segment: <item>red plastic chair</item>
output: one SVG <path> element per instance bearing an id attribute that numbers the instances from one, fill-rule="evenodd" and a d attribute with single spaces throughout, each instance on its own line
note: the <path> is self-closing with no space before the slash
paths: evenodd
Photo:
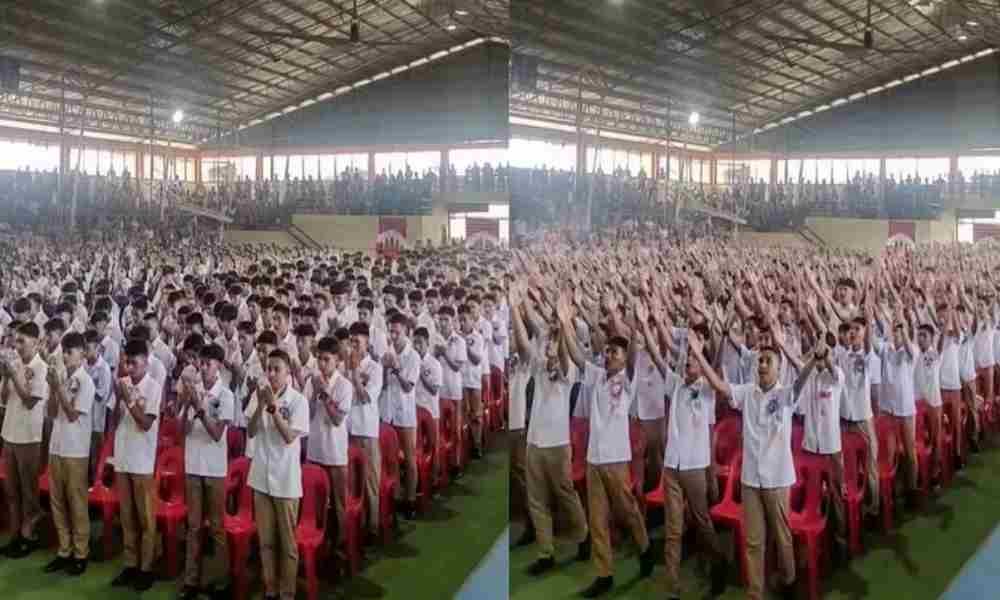
<path id="1" fill-rule="evenodd" d="M 727 417 L 716 423 L 714 430 L 714 437 L 713 460 L 719 490 L 724 489 L 727 481 L 731 474 L 731 464 L 733 456 L 742 449 L 742 424 L 741 415 L 736 414 Z"/>
<path id="2" fill-rule="evenodd" d="M 571 418 L 570 424 L 571 446 L 571 473 L 573 484 L 583 502 L 583 506 L 587 507 L 586 478 L 586 461 L 589 438 L 589 422 L 584 418 Z"/>
<path id="3" fill-rule="evenodd" d="M 307 580 L 308 600 L 317 600 L 319 591 L 319 582 L 317 566 L 322 554 L 326 531 L 326 522 L 327 508 L 330 497 L 330 483 L 324 468 L 310 464 L 302 465 L 302 478 L 303 494 L 301 504 L 300 519 L 296 529 L 296 537 L 299 553 L 302 559 L 304 572 Z"/>
<path id="4" fill-rule="evenodd" d="M 428 510 L 434 487 L 433 474 L 434 458 L 438 451 L 432 443 L 433 439 L 434 421 L 430 411 L 423 407 L 417 407 L 417 425 L 416 456 L 418 475 L 418 485 L 419 507 L 422 514 Z"/>
<path id="5" fill-rule="evenodd" d="M 245 432 L 237 427 L 229 426 L 226 433 L 227 437 L 227 458 L 229 462 L 245 455 Z"/>
<path id="6" fill-rule="evenodd" d="M 185 495 L 184 448 L 175 445 L 163 451 L 158 458 L 154 475 L 155 486 L 160 495 L 156 510 L 156 522 L 163 532 L 166 558 L 166 572 L 169 577 L 174 577 L 179 571 L 179 538 L 178 531 L 180 526 L 186 522 L 187 511 Z"/>
<path id="7" fill-rule="evenodd" d="M 646 444 L 644 432 L 638 420 L 630 418 L 629 425 L 630 444 L 631 448 L 630 479 L 634 494 L 640 503 L 644 503 L 644 496 L 643 491 L 644 487 Z M 642 512 L 645 510 L 644 505 L 639 507 Z"/>
<path id="8" fill-rule="evenodd" d="M 742 450 L 736 450 L 729 464 L 729 476 L 723 489 L 721 501 L 710 509 L 710 515 L 713 522 L 717 527 L 731 529 L 733 533 L 734 552 L 739 563 L 741 579 L 746 585 L 748 569 L 746 562 L 745 547 L 746 543 L 743 525 L 743 510 L 741 498 L 741 484 Z"/>
<path id="9" fill-rule="evenodd" d="M 171 416 L 162 416 L 159 426 L 158 437 L 158 454 L 169 448 L 182 445 L 183 439 L 177 417 Z"/>
<path id="10" fill-rule="evenodd" d="M 846 512 L 849 550 L 852 556 L 859 556 L 863 549 L 861 541 L 862 515 L 862 506 L 866 488 L 868 461 L 868 446 L 863 435 L 854 431 L 842 431 L 842 455 L 844 467 L 844 496 Z"/>
<path id="11" fill-rule="evenodd" d="M 349 447 L 348 474 L 348 491 L 345 504 L 345 543 L 351 574 L 355 575 L 360 571 L 361 559 L 362 530 L 365 514 L 364 490 L 365 486 L 366 456 L 358 446 L 352 443 Z"/>
<path id="12" fill-rule="evenodd" d="M 831 482 L 830 463 L 827 457 L 803 452 L 795 453 L 797 477 L 796 487 L 800 487 L 802 494 L 802 502 L 798 509 L 793 506 L 789 513 L 789 525 L 794 537 L 805 550 L 806 582 L 809 600 L 819 600 L 819 563 L 822 547 L 821 540 L 826 532 L 827 518 L 822 512 L 822 506 L 824 494 L 824 482 Z"/>
<path id="13" fill-rule="evenodd" d="M 663 510 L 665 502 L 665 492 L 662 472 L 661 474 L 659 484 L 653 489 L 645 493 L 643 499 L 644 513 L 647 519 L 650 511 L 657 509 Z"/>
<path id="14" fill-rule="evenodd" d="M 879 485 L 880 502 L 882 513 L 883 528 L 886 533 L 893 527 L 894 497 L 894 484 L 899 462 L 899 443 L 897 437 L 897 427 L 892 418 L 886 415 L 877 417 L 876 426 L 878 439 Z"/>
<path id="15" fill-rule="evenodd" d="M 235 600 L 245 600 L 248 594 L 249 572 L 246 566 L 250 553 L 251 543 L 257 532 L 253 512 L 253 491 L 247 483 L 251 462 L 247 457 L 239 457 L 229 463 L 228 468 L 226 486 L 227 501 L 225 506 L 230 506 L 230 500 L 234 498 L 236 506 L 235 514 L 226 513 L 223 517 L 224 528 L 226 532 L 231 574 Z"/>
<path id="16" fill-rule="evenodd" d="M 400 446 L 394 427 L 382 421 L 380 427 L 381 477 L 379 495 L 379 521 L 382 531 L 383 543 L 387 544 L 392 540 L 395 521 L 395 494 L 400 485 Z"/>
<path id="17" fill-rule="evenodd" d="M 454 425 L 454 414 L 455 408 L 454 403 L 447 401 L 440 401 L 440 409 L 438 447 L 438 459 L 441 466 L 439 470 L 439 478 L 437 485 L 440 490 L 448 486 L 449 480 L 449 473 L 453 458 L 456 454 L 456 437 Z"/>
<path id="18" fill-rule="evenodd" d="M 113 539 L 114 517 L 120 508 L 120 503 L 116 493 L 114 480 L 115 476 L 114 466 L 108 462 L 112 454 L 114 445 L 114 434 L 107 434 L 99 452 L 96 468 L 94 484 L 88 490 L 88 505 L 100 511 L 103 525 L 102 541 L 103 545 L 103 559 L 107 560 L 111 557 L 113 549 Z"/>
<path id="19" fill-rule="evenodd" d="M 492 427 L 493 431 L 503 431 L 506 420 L 504 414 L 504 399 L 507 393 L 505 385 L 503 372 L 499 368 L 491 367 L 490 380 L 492 395 L 491 409 L 493 420 Z"/>

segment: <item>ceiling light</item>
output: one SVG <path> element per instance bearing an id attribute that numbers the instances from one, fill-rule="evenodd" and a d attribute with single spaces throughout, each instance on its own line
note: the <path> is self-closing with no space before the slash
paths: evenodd
<path id="1" fill-rule="evenodd" d="M 173 124 L 179 124 L 183 121 L 184 115 L 183 111 L 180 109 L 176 109 L 172 116 Z"/>
<path id="2" fill-rule="evenodd" d="M 963 33 L 957 36 L 957 39 L 960 41 L 966 41 L 967 39 L 967 35 Z"/>
<path id="3" fill-rule="evenodd" d="M 698 112 L 694 111 L 689 115 L 688 121 L 691 126 L 697 126 L 700 120 L 700 116 Z"/>
<path id="4" fill-rule="evenodd" d="M 968 20 L 966 24 L 971 27 L 975 27 L 978 26 L 978 22 L 974 20 Z"/>
<path id="5" fill-rule="evenodd" d="M 458 28 L 456 27 L 458 26 L 453 23 L 446 25 L 446 30 L 451 31 L 453 31 Z"/>
<path id="6" fill-rule="evenodd" d="M 454 11 L 457 16 L 466 16 L 469 14 L 467 10 L 460 9 L 458 9 Z"/>

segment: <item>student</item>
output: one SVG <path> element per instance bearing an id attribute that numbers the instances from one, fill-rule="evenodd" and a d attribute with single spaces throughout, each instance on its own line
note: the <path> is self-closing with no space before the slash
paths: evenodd
<path id="1" fill-rule="evenodd" d="M 248 427 L 249 437 L 256 440 L 255 452 L 247 482 L 254 491 L 254 513 L 260 544 L 264 599 L 269 600 L 294 600 L 298 568 L 298 550 L 295 535 L 300 500 L 303 494 L 300 458 L 300 438 L 309 432 L 309 407 L 304 397 L 291 387 L 291 358 L 284 350 L 273 350 L 267 358 L 267 379 L 260 383 L 250 403 L 252 414 Z"/>
<path id="2" fill-rule="evenodd" d="M 570 441 L 570 398 L 572 386 L 578 378 L 577 368 L 570 359 L 561 333 L 558 329 L 553 336 L 541 336 L 545 341 L 544 346 L 537 347 L 529 341 L 520 309 L 523 298 L 516 292 L 513 322 L 515 344 L 519 356 L 523 359 L 535 381 L 533 402 L 527 431 L 525 461 L 527 502 L 531 523 L 538 547 L 538 557 L 528 570 L 529 575 L 538 576 L 552 569 L 555 565 L 553 503 L 556 514 L 563 515 L 569 527 L 566 538 L 578 545 L 577 560 L 587 560 L 590 555 L 588 527 L 582 504 L 571 478 L 572 451 Z"/>
<path id="3" fill-rule="evenodd" d="M 157 452 L 160 406 L 162 388 L 147 370 L 148 349 L 145 341 L 136 339 L 127 341 L 124 348 L 125 360 L 125 376 L 116 381 L 115 399 L 113 408 L 116 422 L 114 449 L 116 490 L 120 503 L 120 518 L 123 532 L 125 569 L 111 582 L 114 587 L 130 586 L 139 592 L 149 590 L 155 579 L 153 569 L 157 539 L 155 512 L 158 495 L 154 483 L 154 471 Z"/>
<path id="4" fill-rule="evenodd" d="M 23 558 L 37 549 L 39 544 L 35 528 L 42 517 L 38 492 L 44 413 L 49 397 L 49 387 L 46 376 L 47 365 L 38 353 L 39 327 L 35 322 L 27 322 L 17 328 L 14 340 L 17 363 L 0 362 L 0 374 L 3 378 L 2 400 L 6 407 L 2 430 L 6 471 L 4 486 L 10 517 L 9 528 L 13 533 L 11 540 L 0 552 L 11 558 Z"/>
<path id="5" fill-rule="evenodd" d="M 595 581 L 580 594 L 586 598 L 595 598 L 609 591 L 613 586 L 614 568 L 609 526 L 612 520 L 625 523 L 640 551 L 640 577 L 651 575 L 655 560 L 647 534 L 644 520 L 630 484 L 629 465 L 632 458 L 629 431 L 629 416 L 636 392 L 634 377 L 626 369 L 629 343 L 624 337 L 612 336 L 608 341 L 605 352 L 605 368 L 586 360 L 576 341 L 572 320 L 572 306 L 567 296 L 559 296 L 556 306 L 562 337 L 573 362 L 584 371 L 583 385 L 590 389 L 590 431 L 587 454 L 587 486 L 589 525 L 592 543 L 592 558 L 598 575 Z"/>
<path id="6" fill-rule="evenodd" d="M 381 475 L 380 424 L 378 400 L 383 387 L 383 367 L 369 355 L 369 326 L 360 321 L 350 326 L 352 352 L 347 368 L 347 375 L 353 385 L 355 396 L 351 411 L 349 423 L 350 441 L 359 445 L 366 457 L 365 486 L 365 496 L 368 519 L 368 533 L 375 539 L 379 533 L 379 499 Z"/>
<path id="7" fill-rule="evenodd" d="M 934 327 L 928 323 L 923 323 L 918 326 L 917 343 L 920 353 L 914 369 L 915 398 L 926 403 L 930 452 L 930 480 L 936 480 L 940 477 L 941 459 L 941 430 L 943 406 L 943 397 L 941 385 L 942 362 L 945 344 L 954 345 L 954 340 L 949 336 L 936 334 Z"/>
<path id="8" fill-rule="evenodd" d="M 417 408 L 424 408 L 431 414 L 433 425 L 429 434 L 430 438 L 429 444 L 433 451 L 431 474 L 432 482 L 436 482 L 440 473 L 441 464 L 438 449 L 439 440 L 440 400 L 439 396 L 442 383 L 442 367 L 440 363 L 430 352 L 430 333 L 426 327 L 417 327 L 413 334 L 412 344 L 420 359 L 420 373 L 419 380 L 416 386 L 415 398 Z"/>
<path id="9" fill-rule="evenodd" d="M 88 470 L 90 451 L 92 422 L 89 414 L 95 398 L 95 386 L 84 366 L 84 336 L 74 331 L 63 337 L 61 344 L 68 377 L 64 377 L 55 366 L 49 366 L 47 376 L 50 392 L 46 409 L 53 426 L 50 442 L 49 474 L 51 511 L 59 543 L 57 557 L 43 568 L 46 573 L 64 571 L 77 577 L 86 570 L 89 554 L 90 523 L 88 511 Z"/>
<path id="10" fill-rule="evenodd" d="M 452 409 L 453 419 L 452 428 L 456 435 L 455 443 L 456 448 L 451 457 L 450 466 L 456 476 L 461 477 L 461 455 L 463 443 L 460 435 L 463 429 L 464 414 L 463 397 L 463 373 L 467 359 L 466 340 L 454 330 L 454 310 L 449 306 L 441 306 L 438 311 L 438 327 L 441 337 L 434 342 L 434 357 L 440 361 L 442 368 L 441 405 L 449 405 Z"/>
<path id="11" fill-rule="evenodd" d="M 802 389 L 817 360 L 825 360 L 829 351 L 822 338 L 792 387 L 778 385 L 779 357 L 783 351 L 783 333 L 771 331 L 778 348 L 766 346 L 759 349 L 756 383 L 731 386 L 720 378 L 702 354 L 703 344 L 695 335 L 689 335 L 688 347 L 715 392 L 728 399 L 732 407 L 742 413 L 743 435 L 743 453 L 741 477 L 748 584 L 747 597 L 751 600 L 761 600 L 764 596 L 764 556 L 770 536 L 776 541 L 782 596 L 787 599 L 794 598 L 795 564 L 792 537 L 788 519 L 789 507 L 789 492 L 796 479 L 791 446 L 792 417 Z"/>
<path id="12" fill-rule="evenodd" d="M 353 384 L 342 373 L 341 343 L 334 337 L 322 337 L 317 344 L 317 357 L 318 373 L 306 383 L 305 396 L 309 403 L 310 429 L 307 441 L 307 459 L 312 463 L 320 465 L 327 471 L 331 484 L 332 504 L 335 510 L 337 535 L 333 538 L 338 549 L 346 538 L 345 510 L 348 487 L 347 477 L 349 441 L 347 422 L 354 396 Z"/>
<path id="13" fill-rule="evenodd" d="M 914 366 L 920 359 L 918 347 L 912 343 L 908 323 L 900 304 L 888 334 L 889 342 L 877 337 L 874 347 L 881 357 L 883 372 L 883 386 L 880 401 L 881 409 L 893 419 L 906 457 L 906 488 L 911 501 L 915 501 L 918 484 L 918 469 L 915 445 L 915 420 L 916 410 L 915 399 Z"/>
<path id="14" fill-rule="evenodd" d="M 416 431 L 417 424 L 416 407 L 416 386 L 421 370 L 421 360 L 407 336 L 409 319 L 401 313 L 396 313 L 390 318 L 389 331 L 391 349 L 383 357 L 383 365 L 385 369 L 385 386 L 388 410 L 387 421 L 395 428 L 403 455 L 405 490 L 400 490 L 403 499 L 401 503 L 401 512 L 407 520 L 415 519 L 417 490 Z"/>
<path id="15" fill-rule="evenodd" d="M 225 350 L 219 344 L 210 344 L 201 348 L 199 373 L 184 378 L 180 398 L 179 417 L 184 426 L 185 444 L 185 501 L 187 508 L 187 539 L 184 583 L 180 596 L 181 600 L 194 600 L 203 590 L 214 596 L 225 592 L 228 573 L 227 537 L 223 525 L 225 510 L 225 489 L 228 461 L 227 431 L 234 411 L 234 396 L 222 379 L 223 366 L 226 360 Z M 202 534 L 207 521 L 213 541 L 213 556 L 207 560 L 202 554 Z"/>
<path id="16" fill-rule="evenodd" d="M 712 460 L 712 427 L 715 423 L 716 403 L 715 393 L 702 374 L 700 363 L 693 356 L 686 356 L 682 362 L 684 370 L 683 376 L 669 368 L 654 339 L 650 327 L 650 320 L 659 325 L 655 312 L 651 316 L 643 304 L 636 303 L 636 321 L 640 325 L 647 355 L 662 379 L 664 394 L 671 399 L 666 426 L 666 442 L 662 458 L 662 475 L 666 532 L 664 544 L 667 598 L 672 599 L 680 598 L 680 576 L 681 546 L 686 506 L 692 517 L 698 534 L 700 545 L 711 561 L 711 594 L 716 597 L 724 591 L 728 569 L 724 552 L 709 515 L 709 479 L 716 477 L 709 470 Z M 692 328 L 691 336 L 702 339 Z"/>
<path id="17" fill-rule="evenodd" d="M 482 370 L 484 361 L 488 361 L 483 338 L 476 326 L 476 320 L 477 316 L 473 307 L 467 304 L 462 304 L 459 309 L 460 334 L 464 337 L 468 360 L 462 369 L 463 401 L 465 415 L 469 422 L 472 448 L 471 453 L 474 458 L 481 458 L 483 453 L 482 442 L 482 418 L 483 414 L 482 397 Z"/>
<path id="18" fill-rule="evenodd" d="M 95 389 L 95 394 L 93 404 L 91 408 L 91 437 L 89 470 L 91 482 L 98 475 L 95 471 L 100 452 L 105 443 L 105 426 L 108 406 L 112 399 L 112 374 L 109 366 L 100 353 L 100 338 L 96 331 L 88 330 L 84 332 L 85 348 L 85 362 L 84 367 L 93 382 Z"/>

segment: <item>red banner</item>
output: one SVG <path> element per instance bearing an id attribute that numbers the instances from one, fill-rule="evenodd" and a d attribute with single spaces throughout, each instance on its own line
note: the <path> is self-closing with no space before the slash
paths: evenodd
<path id="1" fill-rule="evenodd" d="M 379 231 L 376 243 L 376 252 L 380 255 L 389 258 L 394 258 L 398 257 L 402 249 L 406 245 L 407 223 L 405 217 L 393 216 L 379 216 Z"/>
<path id="2" fill-rule="evenodd" d="M 916 242 L 915 235 L 915 223 L 911 221 L 889 221 L 888 239 L 891 239 L 897 236 L 903 236 L 909 238 L 912 242 Z"/>

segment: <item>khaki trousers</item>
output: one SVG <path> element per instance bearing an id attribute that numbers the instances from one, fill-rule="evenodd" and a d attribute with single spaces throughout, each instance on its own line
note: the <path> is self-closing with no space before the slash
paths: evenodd
<path id="1" fill-rule="evenodd" d="M 526 454 L 527 452 L 526 443 L 527 429 L 510 430 L 510 471 L 511 475 L 510 498 L 515 500 L 514 505 L 521 501 L 523 506 L 527 506 Z"/>
<path id="2" fill-rule="evenodd" d="M 367 464 L 365 475 L 365 499 L 367 506 L 369 534 L 379 535 L 379 514 L 380 506 L 379 502 L 381 475 L 381 457 L 379 439 L 355 436 L 350 439 L 357 443 L 366 456 Z"/>
<path id="3" fill-rule="evenodd" d="M 38 486 L 41 460 L 41 443 L 18 444 L 7 441 L 5 445 L 6 474 L 5 489 L 10 515 L 10 530 L 28 539 L 35 539 L 35 528 L 41 517 Z"/>
<path id="4" fill-rule="evenodd" d="M 918 470 L 915 446 L 915 416 L 901 417 L 891 416 L 896 425 L 898 434 L 903 447 L 906 458 L 906 473 L 907 477 L 906 482 L 908 491 L 913 491 L 917 489 L 918 481 Z"/>
<path id="5" fill-rule="evenodd" d="M 969 412 L 969 423 L 970 431 L 967 431 L 970 439 L 978 442 L 981 425 L 980 426 L 979 403 L 976 398 L 975 382 L 963 383 L 962 394 L 962 400 L 966 405 Z"/>
<path id="6" fill-rule="evenodd" d="M 69 458 L 50 454 L 49 473 L 51 511 L 59 543 L 58 556 L 65 558 L 87 559 L 89 555 L 90 521 L 88 511 L 88 458 Z"/>
<path id="7" fill-rule="evenodd" d="M 760 600 L 764 599 L 765 575 L 765 553 L 767 546 L 767 535 L 773 536 L 777 546 L 778 567 L 782 583 L 788 585 L 795 581 L 795 566 L 793 540 L 788 520 L 789 502 L 789 488 L 762 489 L 742 484 L 742 496 L 746 542 L 748 590 L 747 597 L 751 600 Z"/>
<path id="8" fill-rule="evenodd" d="M 874 418 L 861 421 L 856 421 L 847 422 L 848 429 L 858 433 L 864 438 L 868 448 L 867 474 L 868 502 L 864 510 L 868 514 L 875 515 L 879 514 L 880 504 L 878 454 L 879 445 Z"/>
<path id="9" fill-rule="evenodd" d="M 477 450 L 482 450 L 483 405 L 482 400 L 482 389 L 463 388 L 464 403 L 467 413 L 467 417 L 469 421 L 472 447 Z"/>
<path id="10" fill-rule="evenodd" d="M 155 515 L 157 499 L 154 476 L 128 473 L 117 473 L 115 480 L 120 503 L 120 518 L 123 532 L 124 552 L 124 566 L 129 567 L 136 567 L 145 572 L 151 572 L 155 558 L 157 540 Z"/>
<path id="11" fill-rule="evenodd" d="M 681 558 L 681 544 L 684 525 L 684 503 L 686 498 L 703 551 L 707 552 L 713 561 L 721 561 L 725 559 L 725 554 L 714 528 L 709 512 L 707 483 L 708 479 L 707 469 L 680 470 L 666 467 L 662 472 L 665 506 L 665 573 L 667 597 L 680 596 L 679 573 Z"/>
<path id="12" fill-rule="evenodd" d="M 450 457 L 445 457 L 449 467 L 459 468 L 462 463 L 463 450 L 465 451 L 463 437 L 464 403 L 462 399 L 451 399 L 441 398 L 441 405 L 450 404 L 453 410 L 452 428 L 454 432 L 454 449 Z M 442 465 L 443 469 L 446 466 Z"/>
<path id="13" fill-rule="evenodd" d="M 643 485 L 639 487 L 646 492 L 654 489 L 660 484 L 660 480 L 663 470 L 663 463 L 665 447 L 666 427 L 665 417 L 651 420 L 639 420 L 646 440 L 645 468 Z"/>
<path id="14" fill-rule="evenodd" d="M 299 504 L 299 498 L 278 498 L 254 491 L 254 507 L 260 547 L 264 591 L 266 595 L 280 595 L 281 600 L 293 600 L 295 596 L 299 558 L 295 530 L 297 523 Z"/>
<path id="15" fill-rule="evenodd" d="M 820 454 L 804 451 L 813 456 L 826 457 L 829 462 L 830 473 L 832 481 L 830 483 L 832 488 L 829 493 L 830 505 L 830 523 L 834 536 L 834 541 L 842 548 L 846 548 L 847 542 L 847 530 L 846 509 L 843 492 L 844 488 L 844 469 L 843 454 L 840 452 L 828 454 Z"/>
<path id="16" fill-rule="evenodd" d="M 194 587 L 204 587 L 210 584 L 224 584 L 228 574 L 228 557 L 226 533 L 223 524 L 223 517 L 225 510 L 225 478 L 187 475 L 185 485 L 187 512 L 187 540 L 185 579 L 185 584 Z M 207 518 L 213 542 L 213 556 L 202 566 L 202 538 L 204 522 Z"/>
<path id="17" fill-rule="evenodd" d="M 415 502 L 417 496 L 418 472 L 416 458 L 416 427 L 395 427 L 403 455 L 404 465 L 405 489 L 400 486 L 399 493 L 407 502 Z"/>
<path id="18" fill-rule="evenodd" d="M 927 405 L 927 414 L 929 427 L 930 445 L 931 450 L 929 475 L 931 479 L 936 479 L 940 472 L 941 428 L 943 407 L 935 407 Z"/>
<path id="19" fill-rule="evenodd" d="M 599 577 L 613 576 L 613 556 L 610 535 L 610 523 L 612 516 L 626 525 L 639 549 L 644 552 L 648 549 L 649 543 L 643 515 L 639 510 L 637 501 L 629 484 L 629 463 L 618 463 L 595 465 L 587 463 L 587 474 L 588 509 L 592 548 L 592 558 Z"/>
<path id="20" fill-rule="evenodd" d="M 526 448 L 526 463 L 528 508 L 535 531 L 540 558 L 550 558 L 554 555 L 552 503 L 556 503 L 557 513 L 564 512 L 570 525 L 568 539 L 577 544 L 582 543 L 587 537 L 588 529 L 586 517 L 578 494 L 573 486 L 571 472 L 571 449 L 569 445 L 545 448 L 532 445 Z"/>
<path id="21" fill-rule="evenodd" d="M 346 539 L 346 531 L 345 514 L 346 498 L 348 491 L 348 470 L 347 466 L 342 466 L 322 465 L 327 472 L 331 485 L 331 498 L 335 513 L 336 521 L 336 537 L 334 537 L 337 549 Z"/>
<path id="22" fill-rule="evenodd" d="M 948 416 L 954 435 L 954 441 L 955 445 L 954 450 L 956 456 L 960 461 L 963 456 L 963 450 L 966 443 L 963 437 L 963 433 L 961 423 L 960 404 L 962 401 L 962 390 L 942 390 L 943 409 Z"/>

